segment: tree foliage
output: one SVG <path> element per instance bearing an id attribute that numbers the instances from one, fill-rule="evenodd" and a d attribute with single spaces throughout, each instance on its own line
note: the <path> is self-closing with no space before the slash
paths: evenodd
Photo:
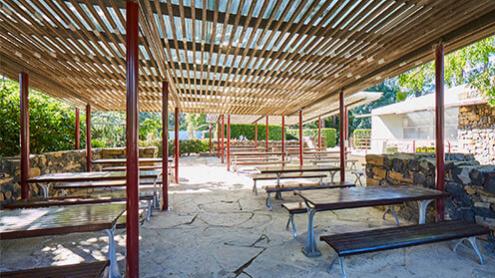
<path id="1" fill-rule="evenodd" d="M 466 84 L 476 89 L 487 96 L 490 104 L 495 106 L 495 36 L 492 36 L 453 52 L 445 56 L 444 75 L 446 85 L 450 87 Z M 398 99 L 401 100 L 410 95 L 420 96 L 432 91 L 434 87 L 435 81 L 434 62 L 430 62 L 417 67 L 399 76 L 399 84 L 401 88 Z"/>

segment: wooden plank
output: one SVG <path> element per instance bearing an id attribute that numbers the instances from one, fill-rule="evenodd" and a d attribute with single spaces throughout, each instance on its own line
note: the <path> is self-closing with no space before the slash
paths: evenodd
<path id="1" fill-rule="evenodd" d="M 69 182 L 92 181 L 102 181 L 121 180 L 125 180 L 126 176 L 126 172 L 73 172 L 69 173 L 60 173 L 46 174 L 39 176 L 35 177 L 31 177 L 27 182 L 34 183 L 60 182 Z M 140 178 L 157 178 L 161 173 L 161 171 L 140 171 Z"/>
<path id="2" fill-rule="evenodd" d="M 100 278 L 103 272 L 108 265 L 109 267 L 109 261 L 97 261 L 99 262 L 82 263 L 67 265 L 57 266 L 53 266 L 29 269 L 13 271 L 4 272 L 0 272 L 0 276 L 3 278 L 40 278 L 44 277 L 57 278 L 67 277 L 76 278 Z"/>

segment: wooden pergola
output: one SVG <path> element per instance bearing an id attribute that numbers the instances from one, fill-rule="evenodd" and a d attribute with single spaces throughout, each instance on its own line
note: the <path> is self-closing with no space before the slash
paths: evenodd
<path id="1" fill-rule="evenodd" d="M 29 141 L 28 85 L 90 111 L 92 107 L 101 110 L 127 110 L 127 277 L 139 277 L 138 179 L 138 159 L 137 136 L 139 111 L 162 111 L 165 120 L 170 109 L 177 116 L 179 111 L 222 114 L 296 116 L 301 124 L 304 117 L 319 110 L 322 102 L 338 103 L 340 118 L 345 114 L 345 99 L 370 86 L 435 58 L 436 72 L 436 127 L 437 189 L 444 190 L 443 119 L 443 53 L 452 51 L 495 33 L 495 0 L 464 1 L 452 0 L 381 0 L 334 1 L 246 0 L 220 1 L 193 0 L 189 1 L 127 0 L 0 0 L 0 73 L 21 82 L 21 175 L 22 197 L 28 198 Z M 345 165 L 343 135 L 341 131 L 341 166 Z M 437 201 L 438 219 L 443 217 L 443 203 Z M 163 172 L 168 168 L 167 159 L 163 159 Z M 176 135 L 176 164 L 178 160 L 178 140 Z M 340 120 L 340 130 L 345 124 Z M 346 178 L 341 170 L 341 180 Z M 164 132 L 168 129 L 164 120 Z"/>

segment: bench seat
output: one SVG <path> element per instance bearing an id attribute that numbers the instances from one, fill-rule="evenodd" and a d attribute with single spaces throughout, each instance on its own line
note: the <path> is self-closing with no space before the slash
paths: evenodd
<path id="1" fill-rule="evenodd" d="M 124 166 L 109 166 L 108 167 L 104 167 L 103 166 L 102 171 L 126 171 L 128 167 Z M 159 165 L 141 165 L 139 166 L 139 170 L 143 171 L 150 170 L 162 169 L 162 165 L 161 164 Z"/>
<path id="2" fill-rule="evenodd" d="M 42 278 L 46 277 L 55 278 L 63 278 L 67 277 L 76 278 L 99 278 L 102 274 L 107 266 L 109 265 L 109 261 L 100 261 L 96 262 L 86 263 L 81 263 L 69 265 L 57 266 L 53 266 L 38 268 L 5 272 L 0 272 L 0 277 L 5 278 Z"/>
<path id="3" fill-rule="evenodd" d="M 444 221 L 438 223 L 414 225 L 363 231 L 321 236 L 320 240 L 330 245 L 338 255 L 344 277 L 345 273 L 342 257 L 352 255 L 391 249 L 402 248 L 419 245 L 459 239 L 462 239 L 456 246 L 465 239 L 468 239 L 483 264 L 483 259 L 476 243 L 476 236 L 484 235 L 489 233 L 489 228 L 481 225 L 462 221 Z"/>
<path id="4" fill-rule="evenodd" d="M 276 185 L 268 186 L 264 187 L 267 193 L 278 192 L 285 192 L 299 190 L 314 190 L 323 189 L 340 188 L 351 187 L 355 186 L 355 184 L 350 182 L 339 182 L 337 183 L 311 183 L 289 184 L 283 184 L 278 186 Z"/>
<path id="5" fill-rule="evenodd" d="M 329 175 L 327 173 L 311 172 L 308 172 L 304 173 L 296 173 L 284 174 L 279 177 L 281 179 L 290 179 L 309 178 L 321 178 L 326 177 Z M 275 180 L 277 179 L 277 175 L 273 174 L 255 174 L 250 177 L 255 181 L 260 180 Z"/>

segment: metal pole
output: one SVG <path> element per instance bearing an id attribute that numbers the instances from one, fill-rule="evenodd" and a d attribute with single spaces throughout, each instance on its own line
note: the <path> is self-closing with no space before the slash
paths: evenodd
<path id="1" fill-rule="evenodd" d="M 285 144 L 285 116 L 286 115 L 282 114 L 282 123 L 281 121 L 282 127 L 281 145 L 282 149 L 282 161 L 285 161 L 285 149 L 286 151 Z"/>
<path id="2" fill-rule="evenodd" d="M 269 118 L 267 114 L 266 118 L 265 131 L 265 151 L 268 152 L 269 150 Z"/>
<path id="3" fill-rule="evenodd" d="M 91 172 L 92 168 L 92 156 L 91 135 L 91 105 L 87 103 L 86 108 L 86 168 L 87 172 Z"/>
<path id="4" fill-rule="evenodd" d="M 221 162 L 222 164 L 226 161 L 224 161 L 225 155 L 225 126 L 224 115 L 222 115 L 221 118 L 221 149 L 220 153 L 221 157 Z"/>
<path id="5" fill-rule="evenodd" d="M 255 122 L 255 133 L 254 137 L 255 147 L 259 146 L 258 145 L 258 124 L 259 123 Z"/>
<path id="6" fill-rule="evenodd" d="M 210 122 L 209 127 L 209 153 L 211 156 L 212 152 L 212 125 Z"/>
<path id="7" fill-rule="evenodd" d="M 436 186 L 437 190 L 444 191 L 445 183 L 444 161 L 445 157 L 444 142 L 444 47 L 442 43 L 439 43 L 435 49 L 435 92 L 436 90 L 435 99 L 435 111 L 436 149 Z M 437 221 L 444 221 L 444 202 L 442 198 L 436 200 L 436 214 Z"/>
<path id="8" fill-rule="evenodd" d="M 126 109 L 127 113 L 126 126 L 126 149 L 127 161 L 126 165 L 127 173 L 127 189 L 126 232 L 126 240 L 127 256 L 126 260 L 127 266 L 126 277 L 135 278 L 139 277 L 139 193 L 139 177 L 138 158 L 139 154 L 138 145 L 138 138 L 139 120 L 138 115 L 139 111 L 138 104 L 138 59 L 139 55 L 138 48 L 138 19 L 139 7 L 138 3 L 131 1 L 127 1 L 126 6 L 126 78 L 127 92 Z"/>
<path id="9" fill-rule="evenodd" d="M 345 170 L 346 166 L 345 151 L 345 130 L 344 123 L 345 119 L 344 108 L 345 107 L 344 100 L 344 93 L 342 89 L 339 93 L 339 108 L 340 118 L 339 122 L 340 138 L 339 146 L 340 150 L 340 180 L 341 182 L 345 182 Z"/>
<path id="10" fill-rule="evenodd" d="M 349 122 L 348 111 L 347 106 L 345 106 L 344 111 L 344 120 L 345 118 L 344 125 L 344 136 L 346 145 L 345 146 L 345 155 L 347 161 L 347 149 L 349 145 Z"/>
<path id="11" fill-rule="evenodd" d="M 80 149 L 80 112 L 79 108 L 75 108 L 75 148 L 76 150 Z"/>
<path id="12" fill-rule="evenodd" d="M 228 114 L 227 125 L 227 171 L 230 171 L 230 163 L 231 162 L 230 155 L 230 130 L 230 114 Z"/>
<path id="13" fill-rule="evenodd" d="M 162 206 L 162 210 L 168 210 L 168 187 L 169 183 L 168 166 L 168 110 L 169 88 L 169 84 L 165 80 L 162 84 L 162 201 L 163 199 Z"/>
<path id="14" fill-rule="evenodd" d="M 413 153 L 416 153 L 416 148 L 415 139 L 414 141 L 413 139 L 412 144 Z"/>
<path id="15" fill-rule="evenodd" d="M 302 116 L 302 110 L 300 110 L 299 113 L 299 158 L 300 166 L 303 166 L 303 133 Z"/>
<path id="16" fill-rule="evenodd" d="M 175 183 L 179 184 L 179 161 L 180 151 L 179 132 L 179 108 L 175 107 L 175 124 L 174 128 L 175 130 L 174 147 L 175 145 L 174 151 L 175 179 Z"/>
<path id="17" fill-rule="evenodd" d="M 29 185 L 27 181 L 29 177 L 30 163 L 29 159 L 30 155 L 30 142 L 29 113 L 29 76 L 26 72 L 22 72 L 19 74 L 20 96 L 20 142 L 21 146 L 20 169 L 20 175 L 21 197 L 23 200 L 30 199 L 30 194 Z"/>
<path id="18" fill-rule="evenodd" d="M 318 140 L 317 138 L 318 142 L 318 149 L 321 149 L 322 145 L 321 147 L 321 116 L 318 116 Z"/>
<path id="19" fill-rule="evenodd" d="M 217 132 L 217 157 L 220 158 L 220 114 L 217 120 L 217 124 L 216 126 Z"/>

